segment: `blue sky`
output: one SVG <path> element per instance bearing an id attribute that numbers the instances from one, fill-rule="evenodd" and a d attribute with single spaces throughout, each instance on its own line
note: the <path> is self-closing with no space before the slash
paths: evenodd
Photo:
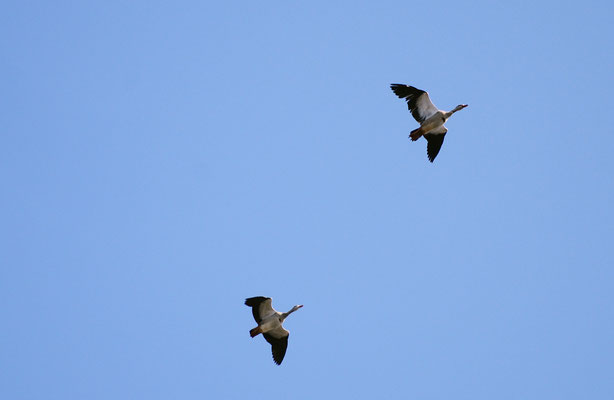
<path id="1" fill-rule="evenodd" d="M 0 26 L 2 80 L 0 154 L 0 305 L 0 397 L 10 399 L 243 399 L 247 398 L 350 399 L 611 399 L 614 394 L 614 279 L 613 264 L 614 141 L 610 124 L 614 64 L 612 2 L 409 2 L 405 1 L 305 2 L 25 2 L 5 1 Z M 406 135 L 418 125 L 388 87 L 390 83 L 408 83 L 428 91 L 441 109 L 470 104 L 449 121 L 446 141 L 434 164 L 427 161 L 425 140 L 411 144 Z M 288 353 L 280 368 L 272 363 L 269 347 L 262 338 L 250 339 L 248 331 L 255 326 L 244 298 L 270 295 L 280 311 L 304 303 L 284 324 L 291 333 Z"/>

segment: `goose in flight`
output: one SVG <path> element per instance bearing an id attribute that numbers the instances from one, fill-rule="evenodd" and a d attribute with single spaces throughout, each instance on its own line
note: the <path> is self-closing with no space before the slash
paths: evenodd
<path id="1" fill-rule="evenodd" d="M 427 139 L 427 156 L 432 163 L 440 150 L 444 140 L 447 129 L 444 124 L 454 113 L 468 106 L 467 104 L 462 104 L 457 106 L 452 110 L 447 112 L 438 109 L 433 105 L 427 92 L 408 85 L 400 84 L 391 84 L 391 89 L 399 98 L 403 98 L 407 101 L 408 107 L 412 115 L 420 125 L 420 127 L 412 131 L 409 136 L 413 142 L 423 136 Z"/>
<path id="2" fill-rule="evenodd" d="M 295 305 L 292 309 L 285 313 L 281 313 L 272 308 L 272 298 L 259 296 L 245 299 L 245 305 L 251 307 L 253 316 L 258 325 L 257 327 L 250 330 L 250 335 L 252 338 L 261 333 L 267 342 L 271 344 L 272 348 L 272 354 L 274 362 L 279 366 L 282 362 L 287 349 L 289 332 L 283 328 L 282 323 L 289 315 L 304 306 L 302 305 Z"/>

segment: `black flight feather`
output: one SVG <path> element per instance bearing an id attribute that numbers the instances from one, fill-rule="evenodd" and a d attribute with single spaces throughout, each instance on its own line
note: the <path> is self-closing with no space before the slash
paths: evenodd
<path id="1" fill-rule="evenodd" d="M 418 113 L 416 103 L 418 98 L 427 92 L 411 86 L 400 84 L 391 84 L 390 86 L 394 93 L 400 98 L 405 98 L 407 102 L 409 110 L 414 118 L 420 123 L 424 122 L 424 118 Z"/>
<path id="2" fill-rule="evenodd" d="M 245 305 L 246 305 L 252 308 L 252 313 L 254 318 L 258 324 L 261 322 L 260 311 L 260 304 L 270 298 L 261 296 L 256 297 L 248 298 L 245 301 Z"/>
<path id="3" fill-rule="evenodd" d="M 271 344 L 272 348 L 272 356 L 276 364 L 279 365 L 281 364 L 285 356 L 288 344 L 288 339 L 289 335 L 281 338 L 276 338 L 267 333 L 262 333 L 267 342 Z"/>
<path id="4" fill-rule="evenodd" d="M 427 154 L 429 161 L 433 162 L 440 150 L 444 141 L 445 133 L 440 134 L 425 134 L 424 137 L 428 141 L 427 148 Z"/>

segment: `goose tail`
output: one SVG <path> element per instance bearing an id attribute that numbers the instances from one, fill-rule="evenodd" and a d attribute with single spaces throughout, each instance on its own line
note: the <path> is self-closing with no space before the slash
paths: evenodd
<path id="1" fill-rule="evenodd" d="M 413 141 L 415 141 L 419 139 L 423 134 L 420 127 L 416 129 L 410 132 L 409 138 Z"/>

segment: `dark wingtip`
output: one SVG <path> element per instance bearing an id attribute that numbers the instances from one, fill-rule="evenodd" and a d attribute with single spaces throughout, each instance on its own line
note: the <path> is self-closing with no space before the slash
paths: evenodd
<path id="1" fill-rule="evenodd" d="M 390 88 L 399 98 L 403 98 L 407 96 L 408 95 L 407 91 L 407 87 L 406 85 L 393 83 L 394 84 L 390 84 Z"/>
<path id="2" fill-rule="evenodd" d="M 433 163 L 435 158 L 436 158 L 436 155 L 434 155 L 430 154 L 427 147 L 427 157 L 430 162 Z"/>
<path id="3" fill-rule="evenodd" d="M 263 301 L 267 299 L 267 297 L 259 296 L 255 297 L 245 299 L 245 303 L 243 303 L 247 306 L 253 307 L 258 305 L 259 304 Z"/>
<path id="4" fill-rule="evenodd" d="M 275 364 L 280 365 L 281 365 L 285 356 L 285 350 L 273 350 L 273 352 L 272 357 Z"/>

